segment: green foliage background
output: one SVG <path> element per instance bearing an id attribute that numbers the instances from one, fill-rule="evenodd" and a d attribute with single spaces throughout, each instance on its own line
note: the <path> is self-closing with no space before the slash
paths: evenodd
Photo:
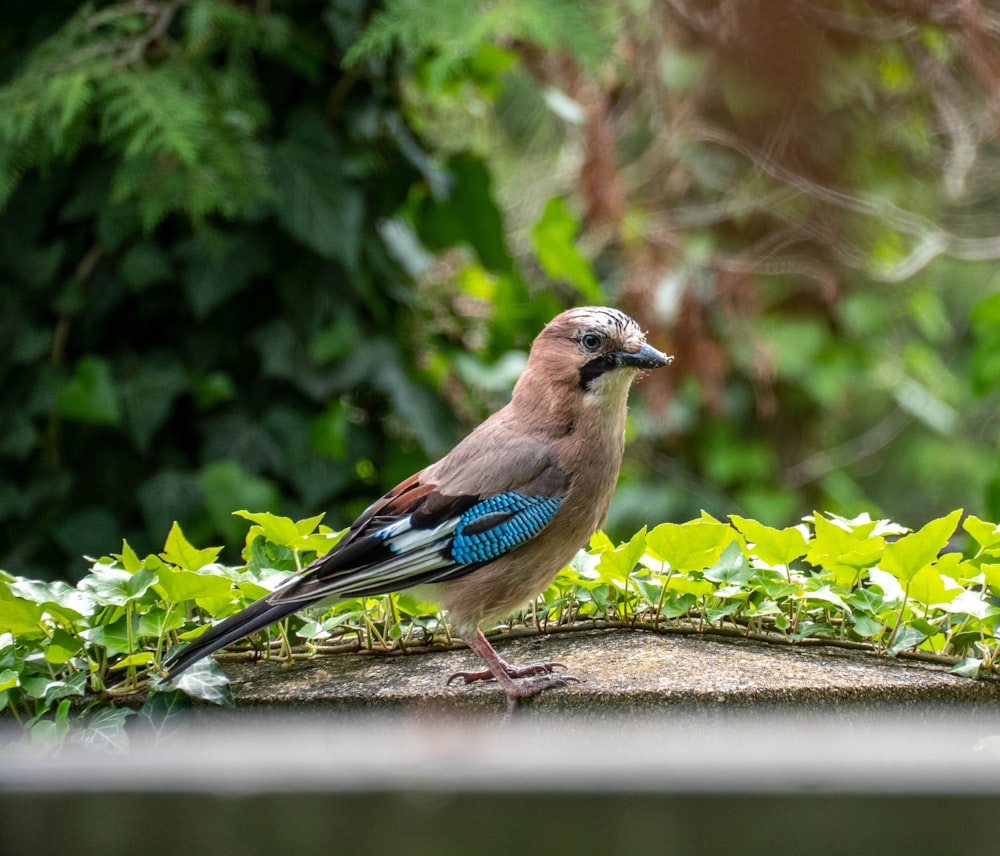
<path id="1" fill-rule="evenodd" d="M 174 519 L 198 536 L 240 541 L 245 530 L 229 513 L 237 506 L 296 513 L 334 508 L 344 518 L 458 439 L 448 357 L 472 325 L 442 318 L 392 256 L 381 233 L 418 185 L 438 186 L 443 200 L 424 204 L 429 214 L 459 222 L 444 189 L 453 179 L 416 140 L 400 111 L 393 66 L 343 72 L 339 62 L 369 11 L 363 2 L 286 2 L 269 7 L 193 0 L 189 2 L 25 5 L 5 13 L 0 31 L 0 288 L 0 379 L 5 393 L 0 419 L 0 567 L 82 574 L 82 554 L 100 554 L 126 536 L 142 549 L 157 547 Z M 525 343 L 556 303 L 544 301 L 508 314 L 508 327 L 481 337 L 477 351 L 484 360 Z M 488 176 L 478 161 L 457 167 L 467 202 L 489 208 Z M 481 401 L 459 391 L 466 421 L 480 416 Z M 497 212 L 484 237 L 503 247 Z"/>
<path id="2" fill-rule="evenodd" d="M 247 528 L 234 507 L 346 523 L 373 497 L 444 450 L 506 395 L 532 336 L 554 312 L 573 303 L 610 301 L 635 314 L 677 363 L 646 381 L 633 409 L 630 454 L 609 526 L 617 538 L 655 521 L 737 513 L 782 526 L 817 508 L 852 515 L 867 509 L 913 526 L 960 506 L 994 520 L 1000 517 L 995 388 L 1000 375 L 998 96 L 997 14 L 986 4 L 748 2 L 737 4 L 611 0 L 602 3 L 313 0 L 130 0 L 123 2 L 6 4 L 0 29 L 0 567 L 19 573 L 81 576 L 81 554 L 106 555 L 126 537 L 140 555 L 157 551 L 175 519 L 196 543 L 240 544 Z"/>

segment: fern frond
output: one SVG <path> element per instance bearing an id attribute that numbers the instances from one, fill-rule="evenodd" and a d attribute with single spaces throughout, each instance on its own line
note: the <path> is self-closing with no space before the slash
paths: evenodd
<path id="1" fill-rule="evenodd" d="M 585 66 L 593 68 L 608 56 L 613 39 L 608 17 L 611 10 L 571 0 L 472 0 L 437 0 L 433 4 L 415 0 L 389 0 L 384 8 L 373 16 L 367 29 L 345 57 L 345 65 L 350 66 L 367 57 L 385 61 L 395 49 L 411 60 L 428 55 L 441 55 L 455 65 L 474 55 L 483 43 L 519 40 L 531 42 L 549 50 L 565 51 Z"/>

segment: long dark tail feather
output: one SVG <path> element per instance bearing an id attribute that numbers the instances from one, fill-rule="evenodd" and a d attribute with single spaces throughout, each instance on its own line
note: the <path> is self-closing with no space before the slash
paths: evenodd
<path id="1" fill-rule="evenodd" d="M 270 603 L 266 597 L 246 607 L 242 611 L 215 625 L 199 637 L 176 652 L 171 652 L 164 664 L 168 679 L 175 677 L 197 661 L 232 643 L 280 620 L 303 606 L 300 602 L 286 602 Z"/>

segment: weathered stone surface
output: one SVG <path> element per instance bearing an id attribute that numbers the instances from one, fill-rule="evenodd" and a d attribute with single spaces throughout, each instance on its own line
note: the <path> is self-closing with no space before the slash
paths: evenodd
<path id="1" fill-rule="evenodd" d="M 498 650 L 510 663 L 523 664 L 542 661 L 561 661 L 580 682 L 539 695 L 524 707 L 533 714 L 574 711 L 612 714 L 651 713 L 680 706 L 692 710 L 739 706 L 755 707 L 928 705 L 960 703 L 995 706 L 1000 700 L 1000 680 L 975 681 L 949 674 L 947 667 L 829 647 L 776 645 L 726 637 L 675 635 L 623 630 L 595 630 L 497 641 Z M 350 711 L 374 709 L 440 712 L 496 711 L 503 708 L 502 692 L 492 683 L 446 686 L 446 677 L 459 670 L 481 668 L 476 656 L 465 649 L 424 654 L 398 655 L 355 654 L 298 662 L 286 667 L 274 661 L 226 664 L 238 708 L 330 707 Z"/>

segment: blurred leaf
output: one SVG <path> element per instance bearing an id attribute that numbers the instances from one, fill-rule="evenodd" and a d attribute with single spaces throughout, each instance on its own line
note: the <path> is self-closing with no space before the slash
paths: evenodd
<path id="1" fill-rule="evenodd" d="M 109 425 L 119 425 L 122 414 L 110 363 L 107 359 L 97 356 L 85 356 L 77 364 L 73 374 L 63 385 L 58 394 L 57 401 L 57 412 L 65 417 L 85 422 Z"/>
<path id="2" fill-rule="evenodd" d="M 514 273 L 513 260 L 507 248 L 502 215 L 494 200 L 491 177 L 486 167 L 480 160 L 467 157 L 454 157 L 447 162 L 446 168 L 451 180 L 447 195 L 441 199 L 427 199 L 415 215 L 415 222 L 421 238 L 429 249 L 438 250 L 461 244 L 467 244 L 473 249 L 483 266 L 493 271 Z"/>
<path id="3" fill-rule="evenodd" d="M 234 461 L 217 461 L 204 466 L 199 478 L 209 512 L 217 529 L 223 532 L 226 540 L 232 542 L 239 541 L 243 533 L 243 525 L 232 519 L 231 509 L 235 506 L 266 508 L 278 508 L 281 500 L 278 490 L 270 481 L 250 474 Z"/>
<path id="4" fill-rule="evenodd" d="M 590 265 L 576 248 L 575 239 L 581 225 L 570 213 L 562 199 L 555 197 L 549 199 L 541 216 L 532 229 L 535 253 L 544 271 L 553 279 L 566 281 L 573 285 L 587 303 L 599 305 L 604 302 L 603 293 Z"/>
<path id="5" fill-rule="evenodd" d="M 272 167 L 276 193 L 274 212 L 277 220 L 288 233 L 324 257 L 342 263 L 347 270 L 354 270 L 358 264 L 364 211 L 364 197 L 354 180 L 348 177 L 341 141 L 325 125 L 318 113 L 303 110 L 291 120 L 288 137 L 275 148 Z"/>
<path id="6" fill-rule="evenodd" d="M 155 746 L 171 740 L 180 734 L 188 721 L 191 705 L 189 697 L 180 689 L 168 692 L 152 692 L 138 712 L 137 720 L 144 737 L 151 735 Z"/>
<path id="7" fill-rule="evenodd" d="M 131 376 L 124 380 L 120 386 L 120 392 L 129 431 L 139 449 L 144 452 L 148 450 L 154 434 L 168 418 L 178 397 L 188 386 L 184 370 L 178 365 L 165 359 L 152 360 L 143 365 Z"/>
<path id="8" fill-rule="evenodd" d="M 979 395 L 983 395 L 1000 384 L 1000 292 L 989 295 L 980 301 L 972 310 L 972 323 L 976 338 L 976 344 L 972 357 L 972 382 L 974 391 Z"/>
<path id="9" fill-rule="evenodd" d="M 135 711 L 127 708 L 103 708 L 92 715 L 88 721 L 87 726 L 79 735 L 78 741 L 84 748 L 101 751 L 126 752 L 129 748 L 129 739 L 125 728 L 126 720 L 130 717 L 135 715 Z"/>

